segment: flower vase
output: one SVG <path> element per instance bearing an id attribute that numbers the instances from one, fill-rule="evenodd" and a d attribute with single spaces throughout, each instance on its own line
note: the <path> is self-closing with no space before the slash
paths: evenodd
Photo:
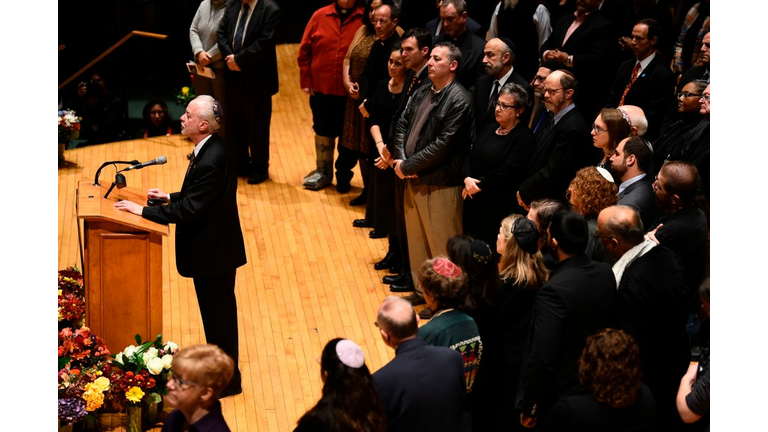
<path id="1" fill-rule="evenodd" d="M 62 167 L 66 165 L 66 161 L 64 157 L 64 152 L 66 147 L 66 143 L 59 143 L 58 146 L 58 167 Z"/>
<path id="2" fill-rule="evenodd" d="M 60 421 L 59 424 L 58 431 L 61 432 L 72 432 L 73 430 L 73 424 L 62 424 Z"/>
<path id="3" fill-rule="evenodd" d="M 127 413 L 126 432 L 142 432 L 142 410 L 141 405 L 127 405 Z"/>
<path id="4" fill-rule="evenodd" d="M 153 398 L 146 398 L 143 403 L 143 410 L 142 412 L 144 423 L 148 428 L 154 427 L 158 422 L 158 412 L 160 408 L 160 402 L 156 402 Z"/>

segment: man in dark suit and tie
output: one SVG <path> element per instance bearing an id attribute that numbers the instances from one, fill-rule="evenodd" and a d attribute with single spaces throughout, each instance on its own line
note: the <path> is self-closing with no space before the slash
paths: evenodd
<path id="1" fill-rule="evenodd" d="M 460 431 L 465 391 L 463 362 L 461 355 L 457 351 L 444 347 L 430 346 L 417 337 L 418 324 L 412 305 L 401 297 L 391 296 L 383 300 L 378 313 L 376 324 L 385 343 L 396 352 L 395 358 L 373 374 L 374 385 L 387 410 L 387 431 Z"/>
<path id="2" fill-rule="evenodd" d="M 549 38 L 541 47 L 542 61 L 557 60 L 566 64 L 581 81 L 580 93 L 583 97 L 577 101 L 582 116 L 587 119 L 594 119 L 606 100 L 610 89 L 610 77 L 613 77 L 616 70 L 618 52 L 617 33 L 614 24 L 598 10 L 601 0 L 576 0 L 576 12 L 572 15 L 565 15 L 558 19 Z"/>
<path id="3" fill-rule="evenodd" d="M 549 198 L 565 201 L 565 193 L 570 182 L 580 168 L 600 162 L 600 150 L 593 146 L 589 127 L 577 109 L 573 101 L 578 83 L 569 71 L 559 70 L 551 73 L 546 79 L 544 85 L 544 102 L 551 115 L 543 127 L 536 132 L 536 148 L 529 164 L 525 179 L 517 191 L 517 198 L 520 206 L 527 210 L 532 201 L 543 198 Z"/>
<path id="4" fill-rule="evenodd" d="M 486 74 L 479 78 L 472 89 L 475 112 L 475 124 L 477 134 L 485 126 L 489 124 L 495 124 L 495 104 L 500 90 L 506 83 L 515 83 L 520 85 L 529 93 L 529 100 L 533 100 L 533 89 L 523 77 L 514 69 L 515 55 L 515 47 L 512 41 L 507 38 L 494 38 L 486 43 L 482 63 Z M 530 115 L 530 111 L 526 111 L 521 121 L 527 122 Z"/>
<path id="5" fill-rule="evenodd" d="M 621 141 L 610 159 L 611 167 L 615 177 L 621 180 L 618 191 L 618 204 L 632 206 L 638 210 L 642 220 L 643 226 L 648 226 L 661 216 L 661 209 L 656 201 L 652 187 L 653 179 L 647 173 L 653 160 L 653 152 L 646 141 L 642 137 L 632 136 Z"/>
<path id="6" fill-rule="evenodd" d="M 219 49 L 227 65 L 225 80 L 229 119 L 228 128 L 230 141 L 237 164 L 238 176 L 249 176 L 248 184 L 258 184 L 268 180 L 270 127 L 272 107 L 272 96 L 278 92 L 278 78 L 274 34 L 280 19 L 280 10 L 275 0 L 235 0 L 229 2 L 217 33 Z"/>
<path id="7" fill-rule="evenodd" d="M 656 46 L 662 29 L 654 19 L 644 19 L 637 22 L 633 29 L 631 47 L 636 57 L 621 64 L 616 74 L 606 106 L 611 107 L 619 107 L 626 104 L 639 106 L 645 113 L 649 126 L 645 136 L 652 141 L 658 137 L 664 117 L 673 111 L 676 103 L 674 95 L 675 79 L 669 65 L 665 63 L 661 55 L 657 53 Z"/>
<path id="8" fill-rule="evenodd" d="M 611 267 L 604 263 L 590 260 L 584 253 L 590 234 L 585 220 L 578 214 L 568 211 L 562 211 L 554 215 L 548 230 L 548 247 L 559 263 L 547 282 L 536 294 L 529 333 L 525 343 L 516 407 L 521 413 L 521 425 L 528 427 L 534 426 L 539 418 L 544 418 L 558 395 L 578 384 L 578 361 L 587 337 L 597 331 L 610 326 L 615 299 L 616 283 Z"/>
<path id="9" fill-rule="evenodd" d="M 176 223 L 176 263 L 180 276 L 193 278 L 205 332 L 207 342 L 218 346 L 234 359 L 235 372 L 229 384 L 222 392 L 220 397 L 242 393 L 240 371 L 238 365 L 238 332 L 235 290 L 236 269 L 247 262 L 236 200 L 237 180 L 234 161 L 225 143 L 215 132 L 219 129 L 222 113 L 220 105 L 211 96 L 203 95 L 191 101 L 181 118 L 182 134 L 190 138 L 195 145 L 180 192 L 168 194 L 158 189 L 149 189 L 148 198 L 162 201 L 165 205 L 147 207 L 128 201 L 121 201 L 115 204 L 116 209 L 130 212 L 161 224 Z"/>

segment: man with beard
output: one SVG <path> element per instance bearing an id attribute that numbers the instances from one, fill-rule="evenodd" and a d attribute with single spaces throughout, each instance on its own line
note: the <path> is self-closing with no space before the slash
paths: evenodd
<path id="1" fill-rule="evenodd" d="M 543 101 L 544 83 L 546 79 L 553 71 L 557 70 L 566 69 L 565 63 L 554 60 L 550 60 L 542 63 L 530 84 L 534 92 L 534 98 L 532 99 L 531 116 L 528 124 L 530 129 L 535 133 L 544 126 L 549 117 Z"/>
<path id="2" fill-rule="evenodd" d="M 600 159 L 600 150 L 593 146 L 589 127 L 577 109 L 573 101 L 578 83 L 573 75 L 568 71 L 560 70 L 551 73 L 545 80 L 543 93 L 545 106 L 551 115 L 543 127 L 536 132 L 536 147 L 527 171 L 526 178 L 517 191 L 518 203 L 527 211 L 532 201 L 543 198 L 551 198 L 564 201 L 567 187 L 579 169 L 589 165 Z"/>
<path id="3" fill-rule="evenodd" d="M 515 45 L 507 38 L 494 38 L 487 42 L 483 51 L 484 55 L 482 62 L 486 74 L 479 78 L 472 91 L 475 110 L 475 124 L 477 134 L 486 125 L 495 123 L 494 110 L 499 91 L 506 83 L 513 82 L 522 86 L 528 93 L 531 101 L 533 98 L 533 89 L 514 68 L 515 56 Z M 526 109 L 522 122 L 527 122 L 531 112 Z"/>
<path id="4" fill-rule="evenodd" d="M 637 136 L 632 136 L 621 141 L 610 158 L 614 178 L 621 180 L 618 191 L 618 204 L 632 206 L 638 210 L 644 226 L 648 226 L 661 215 L 661 210 L 656 202 L 652 187 L 653 180 L 647 173 L 653 159 L 653 151 L 645 140 Z"/>

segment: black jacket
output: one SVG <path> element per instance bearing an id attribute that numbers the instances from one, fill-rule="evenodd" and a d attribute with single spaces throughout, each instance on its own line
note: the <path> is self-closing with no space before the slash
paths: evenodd
<path id="1" fill-rule="evenodd" d="M 398 121 L 395 133 L 395 158 L 403 160 L 401 169 L 405 175 L 417 174 L 421 184 L 440 186 L 458 186 L 463 184 L 461 173 L 463 157 L 468 153 L 469 147 L 474 137 L 474 110 L 471 94 L 455 80 L 433 97 L 433 108 L 421 130 L 413 155 L 406 159 L 405 150 L 406 142 L 420 105 L 432 89 L 431 85 L 421 86 L 410 99 L 403 114 Z"/>
<path id="2" fill-rule="evenodd" d="M 236 198 L 237 190 L 237 180 L 234 162 L 224 142 L 217 134 L 213 134 L 203 146 L 194 160 L 191 168 L 185 178 L 180 192 L 172 193 L 170 204 L 156 207 L 145 207 L 142 214 L 144 218 L 163 224 L 176 223 L 176 263 L 179 274 L 185 277 L 199 277 L 216 276 L 246 263 L 246 257 L 243 237 L 239 220 Z"/>

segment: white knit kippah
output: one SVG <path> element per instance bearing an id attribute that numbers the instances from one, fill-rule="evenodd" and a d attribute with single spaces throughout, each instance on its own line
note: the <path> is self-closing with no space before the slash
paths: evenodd
<path id="1" fill-rule="evenodd" d="M 363 353 L 360 347 L 354 342 L 347 339 L 343 339 L 336 344 L 336 351 L 337 355 L 341 362 L 347 366 L 353 368 L 359 368 L 363 366 L 365 362 Z"/>

